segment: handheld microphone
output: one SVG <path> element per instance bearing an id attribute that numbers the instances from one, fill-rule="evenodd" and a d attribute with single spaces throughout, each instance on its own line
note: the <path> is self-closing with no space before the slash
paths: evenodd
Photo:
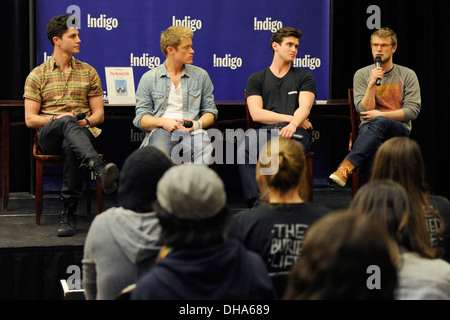
<path id="1" fill-rule="evenodd" d="M 75 116 L 77 120 L 82 120 L 86 118 L 86 114 L 84 113 L 77 113 L 79 114 L 75 114 L 77 115 Z"/>
<path id="2" fill-rule="evenodd" d="M 297 134 L 293 134 L 292 138 L 299 141 L 303 141 L 304 138 L 303 135 Z"/>
<path id="3" fill-rule="evenodd" d="M 377 56 L 375 60 L 376 67 L 381 67 L 381 62 L 382 60 L 380 56 Z M 381 84 L 381 79 L 379 79 L 381 78 L 377 79 L 376 84 L 378 86 L 382 85 Z"/>
<path id="4" fill-rule="evenodd" d="M 191 128 L 193 126 L 193 122 L 188 120 L 185 121 L 181 123 L 180 124 L 184 126 L 186 128 Z"/>
<path id="5" fill-rule="evenodd" d="M 303 135 L 297 134 L 293 134 L 292 137 L 292 139 L 294 139 L 301 142 L 302 140 L 303 142 L 304 137 Z M 281 129 L 279 128 L 281 127 L 277 126 L 274 128 L 279 130 L 278 131 Z"/>

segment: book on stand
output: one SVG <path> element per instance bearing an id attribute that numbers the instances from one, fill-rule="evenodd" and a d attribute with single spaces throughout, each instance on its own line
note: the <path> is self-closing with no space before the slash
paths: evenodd
<path id="1" fill-rule="evenodd" d="M 107 89 L 108 104 L 136 104 L 135 90 L 133 72 L 133 67 L 105 67 L 105 70 Z"/>

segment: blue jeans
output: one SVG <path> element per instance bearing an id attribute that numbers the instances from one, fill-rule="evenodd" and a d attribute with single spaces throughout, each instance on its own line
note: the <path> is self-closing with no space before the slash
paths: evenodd
<path id="1" fill-rule="evenodd" d="M 248 131 L 245 138 L 238 146 L 237 153 L 238 155 L 245 154 L 245 163 L 240 165 L 238 161 L 238 167 L 241 179 L 244 199 L 246 204 L 249 208 L 253 207 L 255 203 L 260 197 L 259 190 L 256 180 L 256 165 L 260 150 L 259 147 L 271 139 L 271 129 L 280 129 L 289 124 L 287 123 L 277 123 L 270 125 L 264 126 L 259 129 Z M 303 135 L 304 139 L 300 142 L 304 145 L 305 154 L 310 150 L 312 142 L 311 137 L 307 130 L 301 128 L 297 128 L 296 134 Z M 267 133 L 267 140 L 260 143 L 260 135 L 262 129 Z"/>
<path id="2" fill-rule="evenodd" d="M 207 132 L 203 130 L 194 134 L 177 130 L 172 132 L 166 130 L 162 128 L 159 128 L 152 131 L 148 144 L 153 146 L 166 153 L 174 164 L 188 163 L 201 164 L 211 164 L 213 147 Z"/>
<path id="3" fill-rule="evenodd" d="M 368 169 L 368 175 L 369 177 L 375 155 L 381 144 L 391 138 L 400 136 L 409 137 L 409 132 L 405 126 L 399 121 L 394 120 L 381 116 L 379 116 L 360 127 L 358 136 L 354 144 L 352 149 L 346 158 L 357 168 L 363 167 Z"/>

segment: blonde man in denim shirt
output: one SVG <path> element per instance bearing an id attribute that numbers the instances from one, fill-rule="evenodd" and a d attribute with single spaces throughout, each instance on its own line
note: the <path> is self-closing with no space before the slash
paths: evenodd
<path id="1" fill-rule="evenodd" d="M 192 65 L 194 51 L 192 47 L 193 32 L 189 28 L 181 26 L 171 26 L 162 33 L 160 42 L 166 61 L 161 65 L 145 73 L 141 78 L 136 95 L 136 116 L 133 122 L 135 126 L 147 133 L 141 146 L 152 145 L 167 153 L 175 164 L 184 162 L 205 163 L 210 164 L 212 147 L 210 139 L 205 129 L 211 126 L 217 117 L 218 112 L 214 102 L 213 85 L 207 72 L 201 68 Z M 180 162 L 180 148 L 175 148 L 177 145 L 183 149 L 183 155 Z M 192 126 L 188 126 L 185 122 L 192 122 Z"/>

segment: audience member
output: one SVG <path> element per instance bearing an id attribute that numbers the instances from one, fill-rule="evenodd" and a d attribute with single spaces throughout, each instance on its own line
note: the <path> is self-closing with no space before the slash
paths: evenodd
<path id="1" fill-rule="evenodd" d="M 249 251 L 236 240 L 225 240 L 225 232 L 229 218 L 229 213 L 226 207 L 226 195 L 223 182 L 217 174 L 205 165 L 183 164 L 169 169 L 160 180 L 157 187 L 157 200 L 155 208 L 162 229 L 160 239 L 164 246 L 159 255 L 159 259 L 151 271 L 138 282 L 130 297 L 134 300 L 202 300 L 206 299 L 219 300 L 275 299 L 275 292 L 262 259 L 255 253 Z"/>
<path id="2" fill-rule="evenodd" d="M 285 300 L 373 300 L 377 299 L 392 300 L 397 282 L 397 270 L 392 258 L 392 243 L 384 230 L 370 217 L 347 210 L 330 213 L 313 224 L 307 231 L 301 255 L 292 269 L 284 297 Z"/>
<path id="3" fill-rule="evenodd" d="M 304 235 L 309 226 L 332 210 L 320 205 L 305 203 L 301 192 L 305 185 L 305 172 L 306 162 L 302 145 L 293 139 L 272 138 L 261 151 L 256 168 L 256 179 L 261 195 L 262 205 L 239 213 L 233 217 L 228 232 L 228 237 L 238 239 L 249 249 L 259 254 L 265 262 L 269 272 L 288 271 L 292 267 L 301 251 Z M 273 170 L 272 174 L 264 174 L 264 170 Z"/>
<path id="4" fill-rule="evenodd" d="M 425 182 L 425 167 L 424 162 L 420 148 L 417 142 L 411 139 L 404 137 L 397 137 L 389 140 L 384 143 L 377 152 L 374 164 L 372 180 L 385 179 L 390 179 L 395 181 L 402 185 L 408 193 L 412 208 L 414 214 L 423 218 L 426 223 L 431 239 L 433 248 L 435 248 L 437 257 L 440 257 L 450 263 L 450 202 L 444 197 L 431 194 Z"/>
<path id="5" fill-rule="evenodd" d="M 389 235 L 398 245 L 399 258 L 398 285 L 395 292 L 395 298 L 399 300 L 450 299 L 450 264 L 441 259 L 430 259 L 431 248 L 430 241 L 423 217 L 418 216 L 412 209 L 409 198 L 404 188 L 399 184 L 391 180 L 372 180 L 358 191 L 350 206 L 352 210 L 368 216 L 379 222 Z"/>
<path id="6" fill-rule="evenodd" d="M 158 180 L 172 165 L 171 161 L 163 152 L 152 146 L 148 146 L 135 151 L 126 159 L 119 177 L 118 198 L 120 206 L 111 208 L 96 217 L 90 227 L 84 248 L 83 267 L 83 285 L 87 299 L 115 299 L 126 286 L 136 283 L 140 276 L 149 270 L 154 263 L 161 247 L 158 242 L 160 230 L 159 222 L 151 206 L 156 197 L 156 188 Z"/>

